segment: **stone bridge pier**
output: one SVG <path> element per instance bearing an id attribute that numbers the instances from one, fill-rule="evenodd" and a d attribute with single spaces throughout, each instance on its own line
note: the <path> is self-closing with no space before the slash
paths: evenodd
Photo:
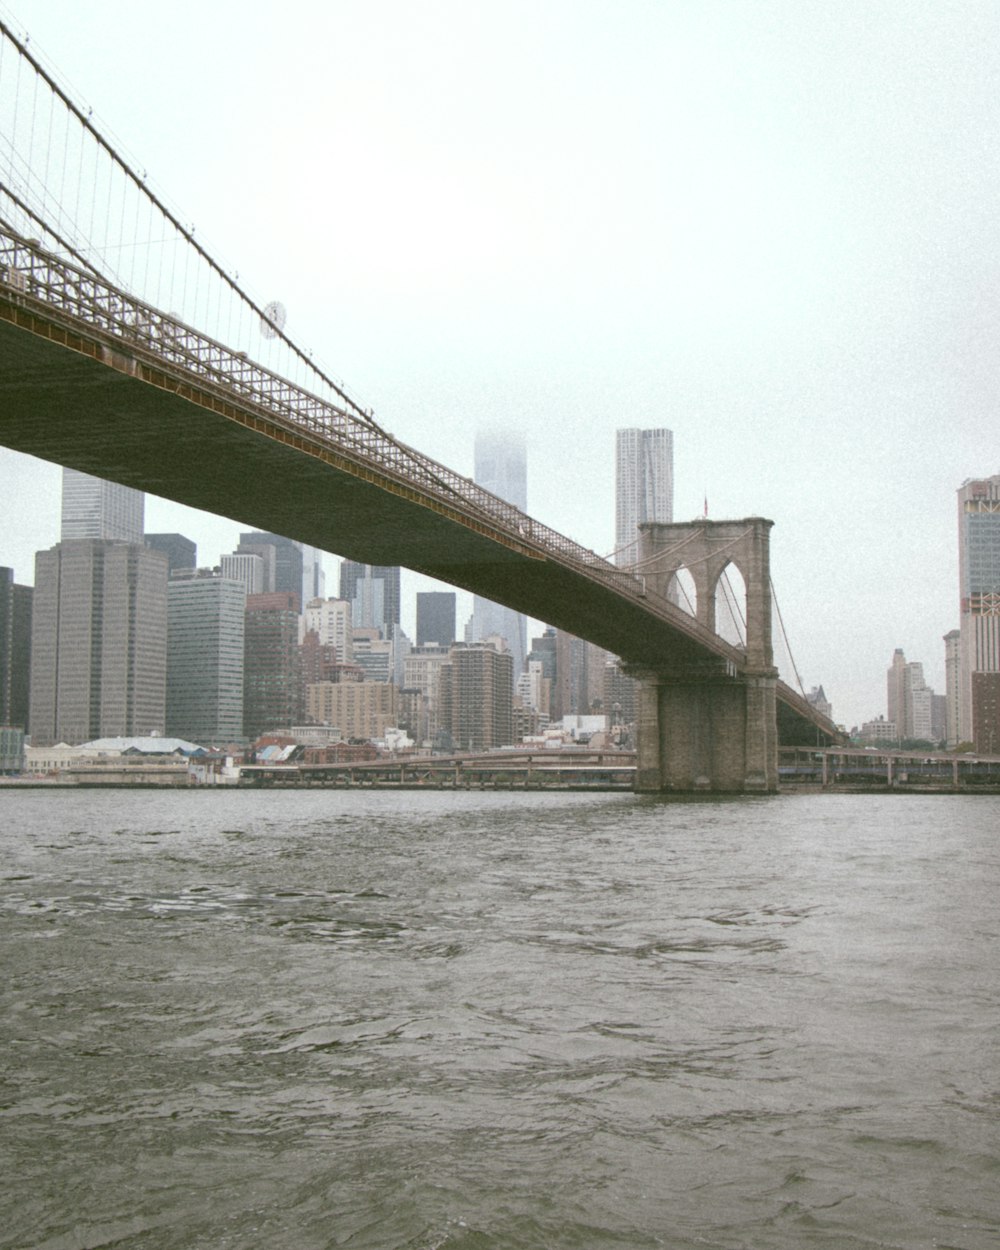
<path id="1" fill-rule="evenodd" d="M 666 661 L 662 667 L 631 671 L 639 680 L 637 790 L 649 792 L 775 792 L 778 786 L 776 699 L 777 671 L 773 664 L 769 559 L 769 535 L 773 522 L 758 517 L 732 521 L 699 521 L 688 524 L 647 523 L 640 526 L 639 566 L 651 591 L 668 598 L 675 574 L 683 567 L 690 572 L 696 591 L 696 617 L 704 626 L 716 630 L 716 593 L 721 576 L 730 563 L 740 571 L 746 588 L 746 662 L 737 669 L 726 661 L 706 656 L 702 661 L 682 663 Z"/>

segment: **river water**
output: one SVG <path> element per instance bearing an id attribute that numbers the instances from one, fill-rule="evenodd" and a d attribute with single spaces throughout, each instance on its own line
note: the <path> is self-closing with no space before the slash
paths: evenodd
<path id="1" fill-rule="evenodd" d="M 329 1250 L 542 1250 L 658 1247 L 781 1250 L 887 1247 L 996 1250 L 1000 1237 L 1000 799 L 982 796 L 787 796 L 748 800 L 669 801 L 620 795 L 297 792 L 133 792 L 0 790 L 0 997 L 0 1246 L 28 1250 Z"/>

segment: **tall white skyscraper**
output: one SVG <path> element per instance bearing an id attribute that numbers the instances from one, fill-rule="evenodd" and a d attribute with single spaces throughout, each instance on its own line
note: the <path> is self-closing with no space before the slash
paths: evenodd
<path id="1" fill-rule="evenodd" d="M 960 603 L 960 664 L 958 698 L 959 738 L 974 742 L 977 749 L 993 751 L 1000 742 L 1000 725 L 993 723 L 990 692 L 1000 680 L 1000 478 L 1000 474 L 988 478 L 966 481 L 958 491 Z"/>
<path id="2" fill-rule="evenodd" d="M 303 567 L 302 604 L 306 604 L 313 599 L 320 599 L 325 597 L 325 572 L 323 566 L 323 553 L 317 548 L 304 544 L 299 544 L 301 548 L 303 557 Z"/>
<path id="3" fill-rule="evenodd" d="M 98 539 L 142 543 L 144 527 L 144 494 L 140 491 L 64 467 L 62 489 L 61 540 L 84 539 Z"/>
<path id="4" fill-rule="evenodd" d="M 615 562 L 621 566 L 635 563 L 637 555 L 637 526 L 643 522 L 671 523 L 673 519 L 673 433 L 665 428 L 649 429 L 627 428 L 616 432 L 616 495 Z"/>
<path id="5" fill-rule="evenodd" d="M 337 661 L 342 664 L 348 664 L 353 660 L 352 617 L 352 605 L 344 600 L 314 598 L 306 604 L 303 616 L 303 633 L 311 631 L 317 635 L 318 646 L 335 648 Z"/>
<path id="6" fill-rule="evenodd" d="M 523 433 L 507 430 L 484 430 L 476 434 L 474 482 L 521 510 L 526 511 L 526 447 Z M 515 683 L 524 669 L 527 650 L 527 622 L 522 614 L 477 595 L 474 599 L 471 641 L 483 641 L 495 635 L 505 639 L 513 660 L 512 679 Z"/>

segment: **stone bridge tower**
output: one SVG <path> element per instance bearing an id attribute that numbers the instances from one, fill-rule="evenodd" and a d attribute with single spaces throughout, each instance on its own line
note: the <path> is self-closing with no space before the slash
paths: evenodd
<path id="1" fill-rule="evenodd" d="M 636 672 L 641 682 L 638 733 L 637 789 L 647 791 L 689 791 L 770 792 L 777 790 L 776 670 L 773 664 L 769 556 L 770 520 L 755 517 L 730 521 L 703 520 L 685 524 L 648 523 L 640 526 L 639 566 L 650 590 L 666 599 L 674 575 L 683 567 L 690 572 L 696 591 L 696 619 L 709 629 L 716 631 L 716 593 L 721 576 L 730 563 L 740 571 L 746 588 L 746 660 L 737 667 L 709 659 L 696 668 L 666 662 L 661 670 Z"/>

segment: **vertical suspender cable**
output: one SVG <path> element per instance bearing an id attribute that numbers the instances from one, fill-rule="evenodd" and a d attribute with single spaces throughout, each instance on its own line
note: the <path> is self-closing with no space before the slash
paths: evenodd
<path id="1" fill-rule="evenodd" d="M 800 693 L 805 697 L 804 687 L 792 654 L 786 630 L 774 586 L 773 579 L 770 584 L 772 600 L 778 617 L 779 624 L 784 642 Z"/>

